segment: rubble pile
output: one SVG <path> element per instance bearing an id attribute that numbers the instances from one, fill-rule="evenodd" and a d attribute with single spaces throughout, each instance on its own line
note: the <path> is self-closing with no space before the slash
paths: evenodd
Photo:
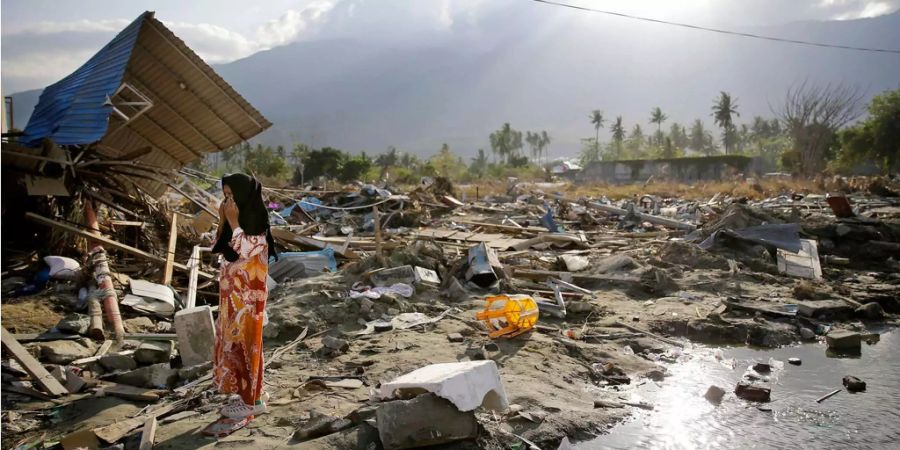
<path id="1" fill-rule="evenodd" d="M 265 361 L 271 413 L 255 418 L 253 427 L 221 439 L 239 446 L 250 441 L 261 448 L 310 442 L 310 448 L 409 448 L 453 442 L 461 448 L 500 448 L 521 444 L 554 448 L 563 439 L 584 439 L 646 404 L 627 399 L 627 388 L 640 378 L 665 383 L 666 367 L 685 357 L 687 341 L 773 347 L 813 339 L 825 340 L 830 351 L 855 352 L 874 337 L 863 330 L 864 323 L 896 323 L 900 309 L 900 200 L 866 192 L 826 195 L 791 193 L 757 202 L 717 195 L 704 201 L 646 196 L 629 200 L 573 199 L 515 182 L 504 195 L 466 198 L 467 192 L 438 177 L 400 193 L 395 186 L 358 184 L 336 189 L 264 189 L 281 258 L 270 262 Z M 211 355 L 217 306 L 216 261 L 206 252 L 214 237 L 220 192 L 213 177 L 185 167 L 160 201 L 98 202 L 88 194 L 29 213 L 42 241 L 8 243 L 19 252 L 4 251 L 3 300 L 3 430 L 8 442 L 34 446 L 61 442 L 62 448 L 129 445 L 151 431 L 174 447 L 191 448 L 212 442 L 193 431 L 214 420 L 222 399 L 211 384 Z M 783 394 L 763 380 L 749 379 L 733 389 L 714 387 L 705 396 L 716 405 L 730 392 L 747 401 L 764 402 Z M 848 389 L 860 390 L 860 380 L 849 380 Z M 87 418 L 81 411 L 106 411 Z"/>

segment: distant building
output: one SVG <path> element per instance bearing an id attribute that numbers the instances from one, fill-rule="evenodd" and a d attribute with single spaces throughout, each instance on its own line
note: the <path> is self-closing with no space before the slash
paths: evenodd
<path id="1" fill-rule="evenodd" d="M 582 170 L 580 166 L 570 161 L 561 161 L 553 164 L 551 168 L 551 173 L 554 175 L 571 175 L 578 172 Z"/>
<path id="2" fill-rule="evenodd" d="M 656 180 L 665 179 L 688 182 L 696 181 L 720 180 L 739 174 L 748 175 L 752 174 L 759 175 L 762 170 L 761 158 L 757 157 L 751 157 L 740 155 L 719 155 L 721 156 L 654 159 L 607 161 L 598 161 L 590 163 L 572 178 L 579 181 L 602 181 L 612 183 L 622 183 L 645 182 L 652 176 Z"/>

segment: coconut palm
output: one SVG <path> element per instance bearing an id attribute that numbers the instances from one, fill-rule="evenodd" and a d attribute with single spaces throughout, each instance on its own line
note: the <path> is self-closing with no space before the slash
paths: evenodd
<path id="1" fill-rule="evenodd" d="M 719 126 L 723 129 L 723 143 L 725 150 L 725 154 L 728 154 L 735 142 L 737 136 L 733 120 L 733 116 L 737 116 L 741 115 L 737 111 L 738 106 L 736 97 L 733 99 L 729 93 L 721 91 L 719 97 L 712 106 L 712 114 L 715 124 Z"/>
<path id="2" fill-rule="evenodd" d="M 651 112 L 651 117 L 649 122 L 657 125 L 657 136 L 661 136 L 661 127 L 662 123 L 668 119 L 668 116 L 661 111 L 661 108 L 655 107 Z M 661 141 L 656 143 L 659 145 L 663 145 Z"/>

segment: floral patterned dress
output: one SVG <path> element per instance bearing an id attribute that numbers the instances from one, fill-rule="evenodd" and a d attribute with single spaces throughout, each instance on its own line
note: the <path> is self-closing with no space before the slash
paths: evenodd
<path id="1" fill-rule="evenodd" d="M 268 248 L 265 235 L 251 236 L 245 235 L 239 227 L 234 232 L 230 245 L 240 256 L 234 263 L 222 259 L 220 270 L 220 301 L 214 357 L 214 381 L 220 393 L 239 394 L 245 404 L 252 405 L 260 398 L 263 388 L 263 359 L 262 336 L 265 306 L 267 298 Z"/>

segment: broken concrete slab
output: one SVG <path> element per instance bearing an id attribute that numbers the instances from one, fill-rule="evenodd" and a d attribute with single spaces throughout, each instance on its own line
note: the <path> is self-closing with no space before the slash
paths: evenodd
<path id="1" fill-rule="evenodd" d="M 178 370 L 178 374 L 180 382 L 187 382 L 199 378 L 207 373 L 212 370 L 212 362 L 208 362 L 201 364 L 187 367 L 183 367 Z"/>
<path id="2" fill-rule="evenodd" d="M 86 335 L 90 327 L 90 317 L 84 314 L 75 313 L 68 315 L 59 321 L 56 326 L 58 331 Z"/>
<path id="3" fill-rule="evenodd" d="M 96 350 L 94 343 L 87 338 L 72 340 L 64 340 L 52 341 L 29 344 L 26 346 L 37 353 L 39 359 L 46 362 L 63 365 L 67 364 L 75 360 L 92 356 Z"/>
<path id="4" fill-rule="evenodd" d="M 853 308 L 845 302 L 838 300 L 812 300 L 808 301 L 795 301 L 798 306 L 797 314 L 804 317 L 810 317 L 814 318 L 821 317 L 842 317 L 850 315 L 853 311 Z"/>
<path id="5" fill-rule="evenodd" d="M 879 320 L 883 319 L 885 314 L 884 310 L 880 304 L 876 302 L 869 302 L 855 309 L 855 315 L 869 320 Z"/>
<path id="6" fill-rule="evenodd" d="M 127 333 L 143 333 L 155 331 L 155 326 L 152 320 L 145 316 L 128 319 L 123 321 L 123 327 Z"/>
<path id="7" fill-rule="evenodd" d="M 208 305 L 180 310 L 175 315 L 175 326 L 178 337 L 178 349 L 184 366 L 190 366 L 202 364 L 212 360 L 214 349 L 216 332 L 211 309 Z"/>
<path id="8" fill-rule="evenodd" d="M 507 397 L 495 362 L 491 360 L 434 364 L 420 368 L 391 381 L 382 384 L 379 392 L 382 399 L 394 398 L 398 392 L 431 392 L 450 401 L 462 412 L 472 411 L 481 406 L 497 411 L 504 411 L 508 406 Z"/>
<path id="9" fill-rule="evenodd" d="M 770 397 L 771 389 L 743 382 L 737 384 L 734 392 L 738 397 L 749 401 L 760 402 L 770 402 Z"/>
<path id="10" fill-rule="evenodd" d="M 128 385 L 141 387 L 167 389 L 172 387 L 178 378 L 178 370 L 171 368 L 168 363 L 163 363 L 142 367 L 119 375 L 115 378 L 115 382 Z"/>
<path id="11" fill-rule="evenodd" d="M 454 404 L 433 394 L 423 394 L 409 400 L 398 400 L 380 404 L 376 412 L 376 421 L 382 445 L 388 450 L 414 448 L 441 444 L 478 437 L 478 424 L 473 411 L 463 412 L 459 411 Z"/>
<path id="12" fill-rule="evenodd" d="M 128 371 L 133 370 L 137 367 L 137 363 L 135 360 L 131 351 L 127 353 L 107 354 L 102 356 L 99 361 L 101 366 L 108 371 Z"/>
<path id="13" fill-rule="evenodd" d="M 843 384 L 849 392 L 854 392 L 866 391 L 866 383 L 858 378 L 854 376 L 845 376 L 842 380 Z"/>
<path id="14" fill-rule="evenodd" d="M 723 398 L 727 391 L 717 386 L 713 385 L 708 388 L 708 389 L 704 395 L 704 398 L 710 402 L 717 405 L 721 402 Z"/>
<path id="15" fill-rule="evenodd" d="M 142 343 L 139 348 L 135 351 L 134 358 L 138 363 L 145 364 L 152 364 L 165 363 L 169 361 L 174 350 L 174 342 L 169 340 L 170 341 L 147 341 Z"/>
<path id="16" fill-rule="evenodd" d="M 826 336 L 826 341 L 827 345 L 830 350 L 861 352 L 861 334 L 854 332 L 837 330 L 829 332 Z"/>
<path id="17" fill-rule="evenodd" d="M 586 257 L 575 255 L 564 255 L 559 256 L 560 261 L 561 261 L 569 272 L 578 272 L 584 270 L 590 266 L 590 260 Z"/>

